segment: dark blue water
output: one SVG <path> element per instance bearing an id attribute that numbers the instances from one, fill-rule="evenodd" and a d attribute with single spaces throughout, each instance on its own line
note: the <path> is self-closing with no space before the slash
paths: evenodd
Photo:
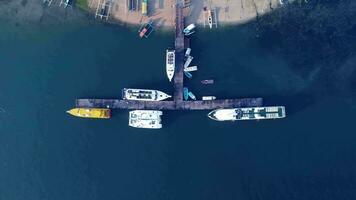
<path id="1" fill-rule="evenodd" d="M 73 118 L 64 112 L 73 107 L 75 98 L 87 97 L 118 98 L 122 87 L 141 87 L 158 89 L 168 92 L 173 90 L 165 75 L 165 49 L 173 46 L 173 32 L 156 32 L 147 40 L 138 39 L 136 29 L 114 25 L 101 24 L 87 19 L 61 21 L 54 19 L 49 23 L 21 23 L 1 20 L 0 38 L 0 200 L 28 200 L 49 199 L 54 200 L 109 199 L 202 199 L 277 200 L 281 199 L 314 200 L 356 199 L 356 138 L 354 128 L 356 109 L 355 103 L 356 97 L 356 45 L 355 4 L 351 1 L 333 1 L 321 2 L 311 1 L 307 4 L 293 4 L 246 24 L 221 28 L 212 32 L 199 29 L 192 39 L 192 54 L 199 69 L 186 84 L 198 96 L 209 94 L 221 97 L 264 97 L 266 105 L 286 105 L 288 118 L 282 120 L 223 123 L 210 120 L 206 117 L 207 111 L 189 112 L 164 112 L 164 128 L 157 131 L 128 128 L 128 111 L 114 111 L 112 120 L 92 120 Z M 214 86 L 201 86 L 200 79 L 213 78 L 217 81 Z"/>

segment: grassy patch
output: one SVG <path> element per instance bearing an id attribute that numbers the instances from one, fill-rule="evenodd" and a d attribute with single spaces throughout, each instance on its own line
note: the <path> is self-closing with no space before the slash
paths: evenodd
<path id="1" fill-rule="evenodd" d="M 76 0 L 76 7 L 77 7 L 84 10 L 89 10 L 88 3 L 88 1 L 86 0 Z"/>

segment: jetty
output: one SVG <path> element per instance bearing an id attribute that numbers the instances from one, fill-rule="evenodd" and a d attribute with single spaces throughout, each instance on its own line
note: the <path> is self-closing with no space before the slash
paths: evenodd
<path id="1" fill-rule="evenodd" d="M 108 99 L 76 99 L 76 106 L 79 108 L 99 108 L 122 109 L 137 109 L 168 110 L 209 110 L 221 108 L 252 107 L 262 106 L 263 102 L 263 98 L 253 98 L 231 99 L 210 100 L 200 101 L 184 101 L 183 98 L 184 76 L 184 49 L 189 47 L 189 38 L 185 38 L 183 33 L 184 25 L 184 16 L 185 0 L 176 0 L 175 11 L 176 11 L 175 28 L 175 72 L 173 81 L 174 87 L 173 101 L 144 101 L 130 100 Z"/>

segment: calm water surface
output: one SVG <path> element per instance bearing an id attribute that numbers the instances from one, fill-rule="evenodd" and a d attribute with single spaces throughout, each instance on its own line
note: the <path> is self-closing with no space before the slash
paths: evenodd
<path id="1" fill-rule="evenodd" d="M 139 40 L 135 28 L 101 24 L 90 21 L 70 21 L 63 23 L 15 25 L 1 20 L 0 46 L 0 199 L 23 200 L 48 199 L 52 200 L 147 199 L 237 199 L 241 200 L 318 199 L 356 199 L 356 138 L 354 128 L 356 109 L 355 36 L 356 30 L 354 22 L 347 21 L 353 12 L 336 22 L 327 13 L 317 19 L 310 10 L 334 11 L 332 6 L 324 5 L 325 10 L 315 7 L 303 11 L 311 13 L 308 18 L 301 20 L 296 8 L 286 11 L 282 10 L 245 25 L 221 28 L 214 32 L 199 30 L 192 38 L 192 54 L 199 69 L 186 84 L 196 95 L 215 95 L 219 97 L 264 97 L 266 105 L 286 105 L 288 118 L 281 120 L 221 123 L 210 120 L 206 117 L 207 111 L 187 112 L 164 112 L 164 128 L 156 131 L 141 130 L 128 127 L 128 111 L 114 111 L 112 120 L 93 120 L 73 118 L 64 112 L 73 107 L 75 99 L 87 97 L 119 98 L 123 87 L 153 88 L 172 93 L 172 87 L 165 75 L 165 49 L 173 46 L 174 32 L 155 33 L 147 40 Z M 202 86 L 199 80 L 213 78 L 217 81 L 214 86 Z M 341 11 L 335 10 L 342 17 Z"/>

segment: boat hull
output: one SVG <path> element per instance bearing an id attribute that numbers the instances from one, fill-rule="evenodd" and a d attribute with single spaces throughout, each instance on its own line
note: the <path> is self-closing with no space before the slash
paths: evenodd
<path id="1" fill-rule="evenodd" d="M 175 51 L 173 50 L 166 50 L 166 73 L 169 80 L 171 82 L 174 76 L 175 70 Z"/>
<path id="2" fill-rule="evenodd" d="M 162 101 L 172 97 L 171 96 L 161 91 L 156 90 L 140 89 L 124 88 L 122 91 L 122 97 L 124 100 L 128 100 L 147 101 Z"/>
<path id="3" fill-rule="evenodd" d="M 84 118 L 88 118 L 105 119 L 109 119 L 111 116 L 111 111 L 110 109 L 96 108 L 75 108 L 68 111 L 66 112 L 68 113 L 72 115 L 72 116 Z"/>
<path id="4" fill-rule="evenodd" d="M 129 112 L 129 126 L 136 128 L 151 129 L 158 129 L 162 128 L 161 119 L 162 111 L 156 110 L 134 110 Z"/>
<path id="5" fill-rule="evenodd" d="M 208 115 L 208 117 L 214 120 L 219 121 L 225 121 L 246 120 L 251 120 L 272 119 L 278 119 L 286 117 L 285 108 L 284 106 L 273 106 L 269 107 L 261 107 L 243 108 L 223 109 L 219 109 L 211 111 Z"/>

